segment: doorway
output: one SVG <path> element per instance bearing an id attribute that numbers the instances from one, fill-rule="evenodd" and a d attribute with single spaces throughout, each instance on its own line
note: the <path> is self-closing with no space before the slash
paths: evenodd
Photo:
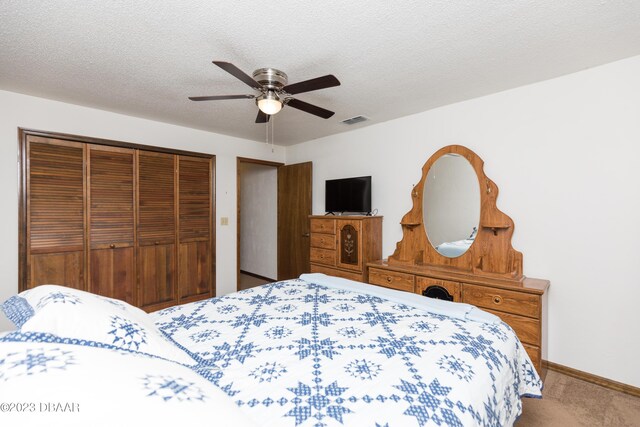
<path id="1" fill-rule="evenodd" d="M 312 166 L 311 162 L 290 165 L 246 158 L 237 158 L 237 289 L 240 290 L 270 282 L 297 277 L 301 274 L 309 271 L 309 224 L 308 217 L 311 213 L 311 178 Z"/>
<path id="2" fill-rule="evenodd" d="M 277 280 L 277 179 L 279 163 L 242 158 L 238 158 L 237 165 L 237 191 L 238 195 L 237 216 L 237 248 L 238 278 L 237 289 L 240 290 Z"/>

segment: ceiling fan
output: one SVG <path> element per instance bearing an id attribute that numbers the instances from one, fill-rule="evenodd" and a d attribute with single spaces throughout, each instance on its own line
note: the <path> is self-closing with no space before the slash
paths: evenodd
<path id="1" fill-rule="evenodd" d="M 261 68 L 254 71 L 252 77 L 248 75 L 231 63 L 220 61 L 213 61 L 213 63 L 260 93 L 259 95 L 250 94 L 244 95 L 225 95 L 189 97 L 191 101 L 203 101 L 237 99 L 255 99 L 259 110 L 255 123 L 267 123 L 271 115 L 278 113 L 285 104 L 300 110 L 328 120 L 335 113 L 292 97 L 292 95 L 341 85 L 334 75 L 327 75 L 288 85 L 288 76 L 283 72 L 273 68 Z"/>

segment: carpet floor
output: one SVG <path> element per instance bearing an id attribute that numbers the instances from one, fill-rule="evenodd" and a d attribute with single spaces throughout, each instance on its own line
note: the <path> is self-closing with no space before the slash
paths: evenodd
<path id="1" fill-rule="evenodd" d="M 612 390 L 549 370 L 546 376 L 543 393 L 543 399 L 535 399 L 527 398 L 523 399 L 523 414 L 516 423 L 515 427 L 575 427 L 583 426 L 592 427 L 600 426 L 623 427 L 640 427 L 640 398 Z"/>
<path id="2" fill-rule="evenodd" d="M 270 282 L 270 281 L 255 277 L 241 272 L 240 275 L 240 289 L 238 290 L 243 290 L 262 285 Z"/>

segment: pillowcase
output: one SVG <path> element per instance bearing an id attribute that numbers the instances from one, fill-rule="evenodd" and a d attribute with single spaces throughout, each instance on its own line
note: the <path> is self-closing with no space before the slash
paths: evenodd
<path id="1" fill-rule="evenodd" d="M 88 347 L 58 343 L 7 341 L 0 343 L 0 379 L 0 418 L 3 426 L 56 426 L 75 427 L 98 426 L 222 426 L 245 427 L 262 425 L 241 410 L 227 393 L 191 369 L 173 362 L 137 354 L 125 354 Z"/>
<path id="2" fill-rule="evenodd" d="M 167 339 L 157 328 L 146 312 L 123 301 L 105 297 L 79 290 L 56 285 L 42 285 L 11 297 L 0 306 L 9 319 L 23 332 L 44 332 L 67 338 L 90 341 L 106 344 L 112 348 L 146 353 L 185 364 L 195 364 L 190 356 Z"/>

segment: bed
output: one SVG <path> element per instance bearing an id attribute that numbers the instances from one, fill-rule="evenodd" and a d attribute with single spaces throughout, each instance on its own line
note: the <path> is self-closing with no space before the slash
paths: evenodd
<path id="1" fill-rule="evenodd" d="M 474 243 L 477 233 L 477 227 L 473 227 L 472 231 L 469 237 L 465 239 L 461 240 L 447 242 L 443 242 L 435 247 L 435 248 L 440 254 L 450 258 L 454 258 L 460 256 L 466 252 L 470 246 Z"/>
<path id="2" fill-rule="evenodd" d="M 542 383 L 525 351 L 510 327 L 496 317 L 467 304 L 451 303 L 314 273 L 216 298 L 182 305 L 147 314 L 120 301 L 55 286 L 41 286 L 12 297 L 2 308 L 20 329 L 0 336 L 0 402 L 37 403 L 42 401 L 80 403 L 81 412 L 57 414 L 66 426 L 82 417 L 109 422 L 122 415 L 120 408 L 128 408 L 147 424 L 170 425 L 177 418 L 181 424 L 253 425 L 268 426 L 511 426 L 522 411 L 522 396 L 540 397 Z M 0 413 L 0 422 L 4 417 L 51 416 L 48 412 L 19 413 L 14 409 Z M 50 367 L 46 353 L 59 355 Z M 119 411 L 104 411 L 104 405 Z M 57 391 L 64 382 L 64 394 Z"/>

